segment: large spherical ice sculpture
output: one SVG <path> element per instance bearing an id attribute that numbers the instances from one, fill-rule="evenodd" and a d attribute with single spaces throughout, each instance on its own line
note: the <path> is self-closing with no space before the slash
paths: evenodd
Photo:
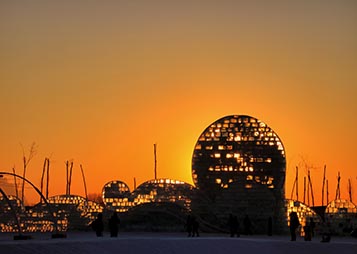
<path id="1" fill-rule="evenodd" d="M 192 161 L 192 176 L 201 198 L 207 199 L 216 213 L 215 216 L 227 216 L 227 213 L 235 213 L 239 216 L 251 215 L 256 218 L 260 216 L 261 223 L 270 217 L 283 216 L 274 220 L 284 221 L 285 178 L 286 161 L 284 147 L 278 135 L 268 126 L 263 122 L 255 118 L 244 115 L 231 115 L 219 119 L 206 128 L 200 136 L 195 146 Z M 263 207 L 256 202 L 267 203 L 268 207 Z"/>

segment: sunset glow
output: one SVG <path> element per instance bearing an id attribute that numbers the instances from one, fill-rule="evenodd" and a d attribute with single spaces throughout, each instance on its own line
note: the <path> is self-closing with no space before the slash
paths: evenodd
<path id="1" fill-rule="evenodd" d="M 303 178 L 310 169 L 316 204 L 320 206 L 323 170 L 325 164 L 331 201 L 335 196 L 338 171 L 341 175 L 341 198 L 349 200 L 347 179 L 351 179 L 353 202 L 357 203 L 356 141 L 357 109 L 357 1 L 298 1 L 294 3 L 282 1 L 265 2 L 261 1 L 208 1 L 204 3 L 197 1 L 105 1 L 14 1 L 0 2 L 0 135 L 0 171 L 12 172 L 13 167 L 21 176 L 23 167 L 22 157 L 34 142 L 36 152 L 27 169 L 26 177 L 39 187 L 45 158 L 50 158 L 50 197 L 66 193 L 66 160 L 74 163 L 71 193 L 85 196 L 80 166 L 84 169 L 89 193 L 101 193 L 103 186 L 110 181 L 119 180 L 125 182 L 133 192 L 135 177 L 137 185 L 154 178 L 154 159 L 153 144 L 157 144 L 157 166 L 158 178 L 168 178 L 193 184 L 191 166 L 195 145 L 204 129 L 219 118 L 229 115 L 249 115 L 261 120 L 275 131 L 285 149 L 287 162 L 286 177 L 286 197 L 290 199 L 295 173 L 295 168 L 299 166 L 299 197 L 303 196 Z M 28 197 L 28 202 L 39 202 L 37 197 Z M 239 159 L 239 154 L 230 154 L 235 158 Z"/>

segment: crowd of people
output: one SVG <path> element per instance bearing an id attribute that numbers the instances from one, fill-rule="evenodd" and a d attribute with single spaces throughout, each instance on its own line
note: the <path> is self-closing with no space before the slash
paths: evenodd
<path id="1" fill-rule="evenodd" d="M 242 228 L 240 225 L 238 217 L 236 215 L 230 214 L 228 220 L 228 225 L 229 233 L 230 237 L 239 237 L 243 234 L 248 235 L 253 235 L 252 225 L 251 221 L 248 215 L 244 216 Z M 199 237 L 199 221 L 195 215 L 189 214 L 187 218 L 185 225 L 185 229 L 188 237 Z M 298 216 L 296 212 L 291 212 L 289 215 L 289 226 L 291 241 L 296 241 L 297 231 L 301 228 L 301 224 L 299 220 Z M 118 235 L 120 220 L 116 211 L 111 216 L 108 220 L 108 228 L 110 233 L 110 237 L 117 237 Z M 96 234 L 97 237 L 103 237 L 105 226 L 103 219 L 103 214 L 99 213 L 96 218 L 91 224 L 92 228 Z M 306 221 L 305 225 L 306 226 L 302 227 L 305 241 L 311 241 L 315 234 L 315 223 L 312 217 L 310 220 Z M 329 242 L 331 239 L 331 234 L 328 225 L 322 224 L 321 227 L 321 234 L 322 238 L 321 242 Z M 273 218 L 269 217 L 267 227 L 267 235 L 270 236 L 272 235 L 273 227 L 272 219 Z M 355 234 L 357 235 L 356 231 Z"/>
<path id="2" fill-rule="evenodd" d="M 199 237 L 199 223 L 196 218 L 196 217 L 192 215 L 188 215 L 185 227 L 188 234 L 188 237 Z"/>
<path id="3" fill-rule="evenodd" d="M 114 212 L 108 221 L 108 225 L 110 233 L 110 237 L 117 237 L 118 235 L 120 220 L 117 214 L 117 212 Z M 97 237 L 103 237 L 104 227 L 103 217 L 102 213 L 100 213 L 96 216 L 98 217 L 92 222 L 91 226 L 92 228 L 95 232 Z"/>

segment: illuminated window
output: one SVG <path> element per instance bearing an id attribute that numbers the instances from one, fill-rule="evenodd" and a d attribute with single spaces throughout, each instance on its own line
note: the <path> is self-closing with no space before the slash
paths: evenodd
<path id="1" fill-rule="evenodd" d="M 235 138 L 234 136 L 234 141 L 241 141 L 241 137 L 240 136 L 236 136 Z"/>

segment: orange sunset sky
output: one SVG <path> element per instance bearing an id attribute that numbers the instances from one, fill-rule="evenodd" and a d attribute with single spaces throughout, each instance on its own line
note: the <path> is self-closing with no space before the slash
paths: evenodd
<path id="1" fill-rule="evenodd" d="M 357 202 L 356 144 L 357 140 L 357 2 L 352 0 L 326 1 L 155 1 L 17 1 L 0 1 L 0 171 L 12 171 L 13 166 L 22 175 L 22 145 L 27 155 L 32 143 L 36 142 L 36 153 L 28 168 L 27 178 L 39 187 L 44 158 L 49 157 L 51 161 L 50 196 L 65 193 L 65 161 L 74 160 L 72 194 L 84 195 L 79 165 L 84 166 L 89 193 L 99 193 L 107 181 L 119 179 L 127 183 L 132 190 L 134 176 L 138 185 L 154 177 L 153 143 L 157 143 L 158 177 L 176 179 L 191 183 L 191 160 L 194 146 L 199 136 L 209 124 L 226 115 L 243 114 L 255 117 L 263 121 L 277 133 L 283 142 L 287 154 L 286 197 L 290 197 L 296 166 L 300 167 L 299 196 L 302 197 L 303 176 L 306 172 L 305 161 L 310 168 L 315 193 L 315 204 L 320 206 L 323 167 L 326 163 L 329 183 L 330 201 L 335 196 L 337 172 L 341 172 L 341 198 L 348 199 L 347 182 L 349 177 L 352 181 L 354 202 Z"/>

